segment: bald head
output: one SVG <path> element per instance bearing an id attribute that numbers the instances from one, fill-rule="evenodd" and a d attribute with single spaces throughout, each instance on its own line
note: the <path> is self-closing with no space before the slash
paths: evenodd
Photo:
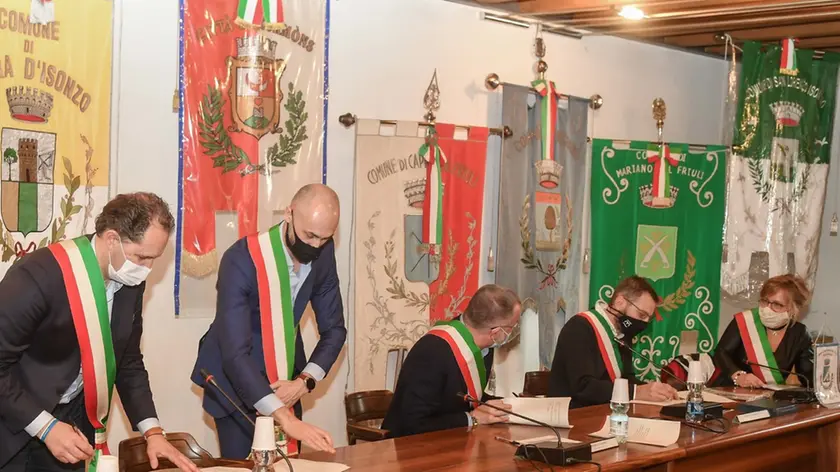
<path id="1" fill-rule="evenodd" d="M 285 218 L 291 230 L 293 226 L 295 234 L 288 234 L 292 240 L 299 238 L 310 246 L 321 247 L 332 238 L 336 231 L 340 215 L 340 206 L 338 197 L 334 190 L 324 184 L 308 184 L 301 188 L 295 195 L 286 211 Z"/>

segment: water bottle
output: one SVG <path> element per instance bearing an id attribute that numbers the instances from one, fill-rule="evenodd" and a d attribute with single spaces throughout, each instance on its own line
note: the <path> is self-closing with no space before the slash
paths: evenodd
<path id="1" fill-rule="evenodd" d="M 704 381 L 701 368 L 700 361 L 690 361 L 687 385 L 688 389 L 688 393 L 686 407 L 686 414 L 685 418 L 687 423 L 702 423 L 705 417 L 704 412 L 703 397 L 702 393 L 704 385 Z"/>
<path id="2" fill-rule="evenodd" d="M 630 403 L 629 404 L 628 383 L 627 379 L 616 379 L 610 404 L 611 412 L 609 419 L 610 423 L 610 434 L 615 437 L 619 444 L 623 444 L 627 441 L 629 417 L 628 414 Z"/>

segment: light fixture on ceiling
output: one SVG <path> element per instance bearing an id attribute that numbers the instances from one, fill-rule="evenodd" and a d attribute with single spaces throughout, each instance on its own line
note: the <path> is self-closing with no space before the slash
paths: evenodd
<path id="1" fill-rule="evenodd" d="M 635 6 L 631 5 L 627 5 L 622 7 L 618 13 L 618 15 L 624 18 L 629 20 L 633 20 L 637 21 L 645 18 L 644 12 L 639 8 Z"/>

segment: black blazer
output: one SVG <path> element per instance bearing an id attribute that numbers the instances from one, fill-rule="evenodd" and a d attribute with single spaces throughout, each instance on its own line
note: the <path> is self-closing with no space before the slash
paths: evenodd
<path id="1" fill-rule="evenodd" d="M 450 347 L 446 341 L 434 335 L 425 335 L 418 340 L 407 356 L 401 370 L 390 408 L 381 426 L 390 432 L 390 437 L 397 437 L 468 426 L 467 412 L 471 411 L 472 407 L 462 399 L 458 398 L 457 393 L 467 393 L 467 386 Z M 486 371 L 489 378 L 493 363 L 493 349 L 484 358 Z M 486 395 L 482 399 L 486 401 Z"/>
<path id="2" fill-rule="evenodd" d="M 28 255 L 11 268 L 0 282 L 0 466 L 7 463 L 31 438 L 24 430 L 42 411 L 53 411 L 64 393 L 78 376 L 81 363 L 80 351 L 60 268 L 49 249 L 45 248 Z M 157 416 L 140 347 L 142 332 L 142 305 L 145 283 L 135 287 L 125 286 L 116 292 L 112 307 L 111 328 L 117 368 L 115 384 L 131 425 Z"/>
<path id="3" fill-rule="evenodd" d="M 799 322 L 795 322 L 788 328 L 774 353 L 778 368 L 785 371 L 791 371 L 795 368 L 796 372 L 805 376 L 810 384 L 813 385 L 813 371 L 814 367 L 811 340 L 805 325 Z M 742 338 L 735 319 L 733 319 L 727 327 L 720 339 L 713 358 L 715 366 L 721 370 L 720 384 L 726 386 L 734 385 L 731 378 L 739 370 L 751 373 L 758 368 L 754 368 L 749 364 Z M 758 327 L 763 330 L 763 325 Z M 782 376 L 787 378 L 787 374 Z"/>
<path id="4" fill-rule="evenodd" d="M 549 379 L 548 397 L 571 397 L 570 408 L 574 408 L 609 403 L 612 396 L 613 384 L 599 349 L 597 337 L 590 323 L 583 316 L 573 316 L 563 327 L 558 337 Z M 622 378 L 627 378 L 630 385 L 644 384 L 636 378 L 633 372 L 632 351 L 619 344 L 619 351 L 623 367 Z M 629 387 L 630 400 L 634 396 L 635 388 Z"/>

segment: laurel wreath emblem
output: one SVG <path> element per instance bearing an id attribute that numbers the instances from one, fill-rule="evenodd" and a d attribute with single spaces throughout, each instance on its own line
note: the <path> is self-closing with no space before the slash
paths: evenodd
<path id="1" fill-rule="evenodd" d="M 204 150 L 204 154 L 213 160 L 213 168 L 221 168 L 223 173 L 239 170 L 243 176 L 256 171 L 265 172 L 265 164 L 255 165 L 242 148 L 233 143 L 228 132 L 224 127 L 223 120 L 225 100 L 221 91 L 208 85 L 208 92 L 202 97 L 199 119 L 199 141 Z M 308 137 L 305 123 L 309 116 L 305 110 L 306 104 L 301 91 L 295 91 L 294 84 L 289 82 L 289 98 L 284 107 L 290 115 L 285 124 L 285 130 L 279 129 L 279 141 L 268 149 L 266 160 L 272 167 L 285 167 L 296 162 L 295 157 Z M 244 168 L 240 170 L 244 163 Z"/>
<path id="2" fill-rule="evenodd" d="M 696 259 L 692 252 L 688 249 L 687 254 L 686 270 L 683 275 L 683 281 L 676 291 L 666 296 L 658 307 L 664 311 L 669 312 L 676 310 L 684 304 L 691 293 L 691 289 L 695 286 L 696 266 Z"/>

